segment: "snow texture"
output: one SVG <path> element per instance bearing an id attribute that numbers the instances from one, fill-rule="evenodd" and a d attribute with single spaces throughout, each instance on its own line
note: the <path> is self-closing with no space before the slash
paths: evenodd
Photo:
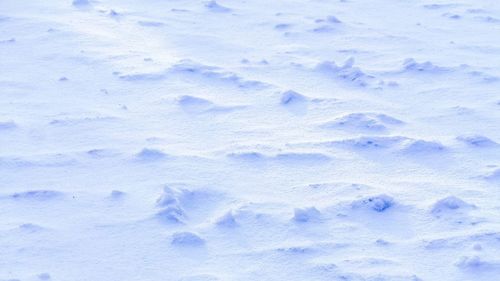
<path id="1" fill-rule="evenodd" d="M 0 0 L 0 281 L 136 281 L 256 281 L 333 281 L 500 281 L 500 2 L 495 0 L 284 0 L 280 1 L 258 0 L 52 0 L 36 1 Z"/>

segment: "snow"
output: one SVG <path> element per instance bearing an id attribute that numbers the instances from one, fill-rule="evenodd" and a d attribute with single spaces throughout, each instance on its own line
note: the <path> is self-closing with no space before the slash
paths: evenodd
<path id="1" fill-rule="evenodd" d="M 500 59 L 500 4 L 493 0 L 418 0 L 414 1 L 374 0 L 199 1 L 69 0 L 31 1 L 1 0 L 0 13 L 0 281 L 69 280 L 73 281 L 156 280 L 294 280 L 412 281 L 421 280 L 460 281 L 498 281 L 500 274 Z"/>

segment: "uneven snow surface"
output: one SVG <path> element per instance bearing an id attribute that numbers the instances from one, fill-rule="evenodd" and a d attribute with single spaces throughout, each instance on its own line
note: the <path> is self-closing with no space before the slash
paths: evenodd
<path id="1" fill-rule="evenodd" d="M 500 281 L 500 3 L 496 0 L 233 0 L 202 1 L 188 0 L 0 0 L 0 280 L 121 281 L 188 281 L 242 280 L 313 281 L 317 280 L 390 281 Z"/>

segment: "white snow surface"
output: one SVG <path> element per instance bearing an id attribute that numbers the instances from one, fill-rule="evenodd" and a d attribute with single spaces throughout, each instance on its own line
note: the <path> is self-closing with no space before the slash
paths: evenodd
<path id="1" fill-rule="evenodd" d="M 206 1 L 184 0 L 0 0 L 0 280 L 123 281 L 307 280 L 400 281 L 435 280 L 442 281 L 500 281 L 500 3 L 496 0 L 226 0 Z"/>

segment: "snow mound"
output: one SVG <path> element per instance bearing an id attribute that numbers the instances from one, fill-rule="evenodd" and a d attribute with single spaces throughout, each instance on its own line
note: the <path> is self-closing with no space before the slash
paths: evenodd
<path id="1" fill-rule="evenodd" d="M 358 138 L 338 140 L 323 143 L 323 145 L 332 146 L 337 146 L 350 149 L 357 151 L 380 151 L 385 150 L 402 153 L 407 156 L 413 156 L 432 154 L 445 151 L 447 147 L 436 141 L 430 141 L 399 136 L 363 136 Z"/>
<path id="2" fill-rule="evenodd" d="M 403 153 L 404 155 L 409 156 L 427 155 L 445 151 L 446 147 L 439 142 L 415 139 L 399 136 L 364 136 L 358 138 L 327 142 L 323 144 L 330 146 L 338 146 L 359 151 L 381 151 L 386 150 Z"/>
<path id="3" fill-rule="evenodd" d="M 48 190 L 31 190 L 33 191 L 29 191 L 17 193 L 12 194 L 10 197 L 17 200 L 32 200 L 41 201 L 50 200 L 62 197 L 63 193 L 58 191 Z"/>
<path id="4" fill-rule="evenodd" d="M 435 141 L 417 140 L 413 140 L 409 142 L 402 148 L 403 152 L 411 154 L 412 153 L 430 153 L 443 151 L 445 150 L 445 146 L 444 146 L 440 143 Z"/>
<path id="5" fill-rule="evenodd" d="M 309 207 L 307 208 L 296 208 L 294 209 L 294 213 L 293 220 L 297 222 L 306 222 L 318 220 L 320 216 L 320 212 L 314 207 Z"/>
<path id="6" fill-rule="evenodd" d="M 185 111 L 191 113 L 206 113 L 211 112 L 216 113 L 231 112 L 231 111 L 244 108 L 244 106 L 219 106 L 208 100 L 203 98 L 188 95 L 184 95 L 178 98 L 178 103 L 181 108 Z"/>
<path id="7" fill-rule="evenodd" d="M 365 113 L 352 113 L 336 118 L 335 120 L 327 122 L 321 125 L 322 128 L 331 129 L 338 129 L 355 131 L 370 132 L 383 132 L 387 130 L 389 125 L 398 125 L 404 123 L 397 119 L 392 117 L 385 114 Z"/>
<path id="8" fill-rule="evenodd" d="M 235 85 L 240 88 L 249 89 L 261 89 L 267 86 L 265 83 L 259 81 L 251 80 L 247 80 L 232 72 L 224 70 L 218 67 L 206 65 L 189 60 L 181 60 L 167 70 L 167 73 L 174 74 L 180 74 L 203 78 L 211 82 L 225 83 L 229 85 Z"/>
<path id="9" fill-rule="evenodd" d="M 344 81 L 349 84 L 362 87 L 366 87 L 374 83 L 378 82 L 374 76 L 367 74 L 359 68 L 354 66 L 354 58 L 350 57 L 342 66 L 337 66 L 335 62 L 331 61 L 325 61 L 317 65 L 315 69 L 317 71 Z"/>
<path id="10" fill-rule="evenodd" d="M 156 217 L 162 221 L 170 223 L 184 223 L 185 219 L 186 219 L 186 215 L 183 209 L 178 205 L 172 204 L 174 205 L 168 206 L 167 206 L 158 212 L 156 213 Z"/>
<path id="11" fill-rule="evenodd" d="M 322 25 L 320 26 L 315 28 L 311 30 L 314 33 L 330 33 L 335 31 L 336 30 L 333 26 L 329 25 Z"/>
<path id="12" fill-rule="evenodd" d="M 11 121 L 7 121 L 5 122 L 0 122 L 0 131 L 7 130 L 11 130 L 17 128 L 17 124 L 15 122 Z"/>
<path id="13" fill-rule="evenodd" d="M 231 9 L 226 7 L 219 4 L 214 0 L 208 1 L 210 2 L 205 3 L 205 7 L 209 10 L 213 12 L 217 12 L 222 13 L 230 12 L 231 10 Z"/>
<path id="14" fill-rule="evenodd" d="M 374 196 L 352 202 L 351 207 L 354 209 L 366 209 L 381 213 L 386 211 L 392 207 L 396 204 L 394 199 L 390 196 L 383 194 L 375 196 Z"/>
<path id="15" fill-rule="evenodd" d="M 0 39 L 0 44 L 6 44 L 15 43 L 16 41 L 16 39 L 14 38 L 9 38 L 11 39 L 1 40 Z"/>
<path id="16" fill-rule="evenodd" d="M 161 151 L 162 150 L 147 148 L 145 148 L 140 151 L 140 152 L 136 154 L 136 158 L 139 160 L 144 161 L 153 161 L 160 160 L 164 159 L 168 157 L 168 155 Z"/>
<path id="17" fill-rule="evenodd" d="M 110 198 L 116 200 L 123 199 L 126 195 L 126 193 L 118 190 L 112 190 L 110 194 Z"/>
<path id="18" fill-rule="evenodd" d="M 307 254 L 311 254 L 317 252 L 317 248 L 314 246 L 283 246 L 275 249 L 275 251 L 284 254 L 298 255 Z"/>
<path id="19" fill-rule="evenodd" d="M 337 16 L 329 15 L 331 16 L 327 16 L 326 21 L 330 23 L 337 24 L 339 24 L 343 22 L 336 17 Z"/>
<path id="20" fill-rule="evenodd" d="M 226 156 L 229 158 L 237 160 L 247 161 L 252 162 L 264 160 L 266 159 L 266 155 L 263 154 L 259 152 L 249 151 L 251 152 L 232 152 L 227 154 Z"/>
<path id="21" fill-rule="evenodd" d="M 484 260 L 478 256 L 474 256 L 468 257 L 469 256 L 465 256 L 460 258 L 460 259 L 455 265 L 459 268 L 463 270 L 472 271 L 478 271 L 491 270 L 495 269 L 496 270 L 500 270 L 500 262 L 494 261 L 488 261 Z"/>
<path id="22" fill-rule="evenodd" d="M 78 7 L 87 7 L 91 5 L 90 1 L 88 0 L 73 0 L 72 3 L 73 6 Z"/>
<path id="23" fill-rule="evenodd" d="M 490 139 L 484 136 L 478 135 L 465 135 L 457 137 L 457 140 L 461 141 L 471 146 L 476 147 L 493 147 L 498 145 L 499 144 Z"/>
<path id="24" fill-rule="evenodd" d="M 137 74 L 132 74 L 120 75 L 119 78 L 124 81 L 136 82 L 140 82 L 143 81 L 148 82 L 162 80 L 166 78 L 166 75 L 163 73 L 135 73 Z"/>
<path id="25" fill-rule="evenodd" d="M 156 204 L 156 205 L 160 207 L 164 207 L 169 206 L 174 204 L 176 205 L 180 204 L 180 200 L 179 198 L 183 196 L 184 192 L 185 193 L 189 191 L 175 189 L 169 186 L 165 186 L 163 189 L 163 192 L 161 196 L 157 199 Z"/>
<path id="26" fill-rule="evenodd" d="M 234 227 L 238 226 L 238 222 L 236 220 L 235 216 L 234 216 L 232 211 L 230 211 L 228 212 L 216 220 L 216 224 L 217 226 L 230 227 Z"/>
<path id="27" fill-rule="evenodd" d="M 455 4 L 426 4 L 422 6 L 423 8 L 431 10 L 435 10 L 448 8 L 452 8 L 458 6 Z"/>
<path id="28" fill-rule="evenodd" d="M 395 148 L 396 147 L 408 139 L 409 138 L 398 136 L 392 136 L 388 137 L 380 136 L 376 136 L 370 137 L 364 136 L 357 138 L 351 139 L 347 139 L 336 141 L 329 142 L 328 145 L 336 145 L 356 150 L 360 149 L 367 150 L 375 150 Z"/>
<path id="29" fill-rule="evenodd" d="M 329 16 L 328 16 L 326 20 L 331 23 L 341 23 L 343 22 L 336 17 L 336 16 L 331 15 Z"/>
<path id="30" fill-rule="evenodd" d="M 182 95 L 178 100 L 179 105 L 185 110 L 191 112 L 200 112 L 207 111 L 213 108 L 214 104 L 210 101 L 202 98 L 186 95 Z"/>
<path id="31" fill-rule="evenodd" d="M 156 21 L 137 21 L 138 25 L 145 27 L 161 27 L 165 25 L 164 23 Z"/>
<path id="32" fill-rule="evenodd" d="M 500 18 L 496 18 L 491 16 L 478 16 L 474 17 L 474 18 L 482 21 L 488 23 L 492 23 L 496 24 L 500 23 Z"/>
<path id="33" fill-rule="evenodd" d="M 155 215 L 163 221 L 167 222 L 176 223 L 182 223 L 185 221 L 186 217 L 185 211 L 182 207 L 181 198 L 185 191 L 181 190 L 174 189 L 168 186 L 164 187 L 162 195 L 158 198 L 156 203 L 157 207 L 163 208 Z"/>
<path id="34" fill-rule="evenodd" d="M 116 11 L 112 9 L 110 9 L 107 14 L 109 17 L 116 18 L 120 16 L 120 15 L 121 14 Z"/>
<path id="35" fill-rule="evenodd" d="M 291 105 L 299 103 L 302 103 L 307 101 L 307 98 L 303 95 L 296 92 L 292 90 L 290 90 L 283 92 L 281 96 L 280 103 L 283 105 Z"/>
<path id="36" fill-rule="evenodd" d="M 280 24 L 276 24 L 274 27 L 274 29 L 281 30 L 289 29 L 292 25 L 291 24 L 281 23 Z"/>
<path id="37" fill-rule="evenodd" d="M 91 149 L 86 152 L 87 155 L 96 158 L 101 158 L 112 157 L 118 155 L 118 152 L 112 150 L 106 149 Z"/>
<path id="38" fill-rule="evenodd" d="M 188 219 L 193 219 L 197 217 L 204 218 L 208 217 L 219 201 L 223 199 L 224 195 L 205 188 L 192 190 L 188 189 L 183 185 L 177 186 L 173 185 L 173 186 L 168 185 L 163 188 L 163 192 L 156 201 L 156 207 L 161 209 L 156 213 L 156 217 L 165 222 L 178 223 L 185 223 Z"/>
<path id="39" fill-rule="evenodd" d="M 200 237 L 199 235 L 192 232 L 177 232 L 172 235 L 171 245 L 186 246 L 200 246 L 204 244 L 205 244 L 205 240 Z"/>
<path id="40" fill-rule="evenodd" d="M 439 216 L 456 212 L 460 210 L 464 210 L 474 208 L 474 205 L 469 204 L 459 198 L 458 198 L 454 196 L 448 196 L 448 197 L 441 199 L 434 204 L 431 210 L 431 213 L 436 216 Z"/>
<path id="41" fill-rule="evenodd" d="M 491 181 L 500 181 L 500 169 L 496 169 L 483 177 L 485 179 Z"/>
<path id="42" fill-rule="evenodd" d="M 285 107 L 291 112 L 298 115 L 303 115 L 307 113 L 308 103 L 309 99 L 305 96 L 292 90 L 289 90 L 282 93 L 281 96 L 280 100 L 280 104 Z"/>
<path id="43" fill-rule="evenodd" d="M 48 273 L 40 273 L 42 274 L 38 274 L 38 276 L 37 276 L 39 280 L 51 280 L 51 275 Z"/>
<path id="44" fill-rule="evenodd" d="M 403 71 L 414 72 L 421 72 L 436 73 L 440 73 L 450 71 L 451 69 L 434 65 L 433 63 L 428 61 L 420 63 L 418 63 L 415 59 L 411 58 L 407 58 L 403 63 Z"/>
<path id="45" fill-rule="evenodd" d="M 21 224 L 18 228 L 24 232 L 31 233 L 39 232 L 45 229 L 45 228 L 39 225 L 31 223 L 24 223 L 26 224 Z"/>

